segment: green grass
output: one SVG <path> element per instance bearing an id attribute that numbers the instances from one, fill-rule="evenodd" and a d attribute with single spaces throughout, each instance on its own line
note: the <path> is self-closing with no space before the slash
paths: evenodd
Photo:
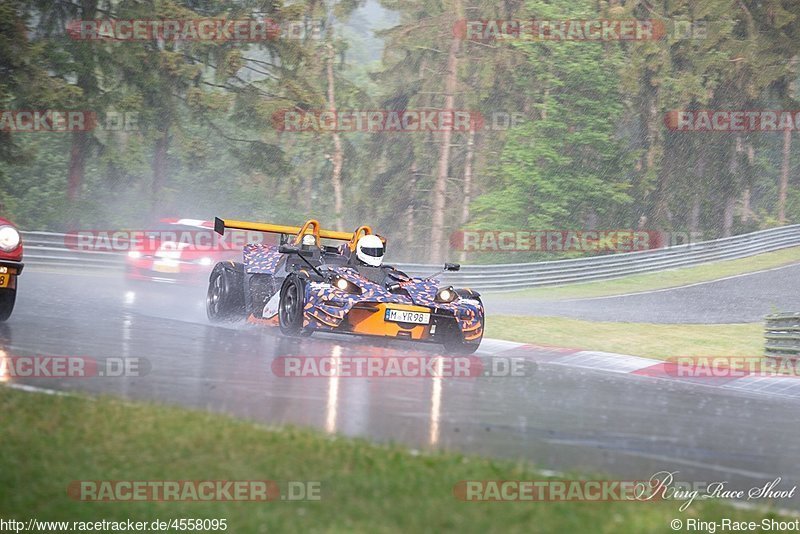
<path id="1" fill-rule="evenodd" d="M 667 358 L 673 356 L 756 356 L 764 353 L 763 325 L 759 323 L 701 325 L 691 324 L 660 324 L 587 321 L 567 318 L 523 316 L 493 316 L 486 326 L 486 337 L 526 343 L 549 345 L 612 352 L 656 358 Z"/>
<path id="2" fill-rule="evenodd" d="M 396 446 L 376 446 L 361 440 L 334 438 L 316 432 L 290 428 L 272 429 L 218 415 L 144 404 L 129 404 L 105 398 L 93 399 L 32 394 L 0 387 L 0 514 L 2 518 L 81 521 L 116 520 L 152 521 L 179 518 L 226 518 L 229 533 L 280 532 L 588 532 L 611 533 L 668 532 L 671 518 L 699 517 L 718 521 L 721 517 L 757 521 L 772 513 L 738 510 L 715 501 L 696 502 L 686 513 L 680 513 L 676 502 L 528 503 L 459 502 L 453 495 L 453 485 L 462 480 L 543 480 L 529 465 L 446 453 L 418 455 Z M 72 480 L 262 480 L 322 482 L 320 502 L 83 502 L 70 499 L 65 490 Z"/>
<path id="3" fill-rule="evenodd" d="M 790 248 L 740 259 L 721 261 L 702 265 L 652 273 L 633 275 L 613 280 L 571 284 L 563 286 L 531 289 L 509 293 L 502 293 L 503 297 L 514 298 L 530 298 L 553 299 L 584 298 L 615 295 L 681 286 L 699 282 L 709 281 L 739 274 L 747 273 L 800 262 L 800 247 Z"/>

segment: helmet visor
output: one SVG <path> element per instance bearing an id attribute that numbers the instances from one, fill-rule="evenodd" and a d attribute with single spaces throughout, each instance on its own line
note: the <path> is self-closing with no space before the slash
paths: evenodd
<path id="1" fill-rule="evenodd" d="M 384 251 L 383 247 L 379 247 L 373 248 L 362 247 L 360 250 L 365 254 L 369 256 L 376 257 L 381 257 L 384 255 Z"/>

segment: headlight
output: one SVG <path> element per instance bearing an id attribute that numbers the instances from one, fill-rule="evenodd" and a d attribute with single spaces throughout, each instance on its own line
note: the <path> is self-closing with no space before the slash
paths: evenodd
<path id="1" fill-rule="evenodd" d="M 2 226 L 0 229 L 0 249 L 1 249 L 7 252 L 14 250 L 19 246 L 20 240 L 20 234 L 13 226 Z"/>
<path id="2" fill-rule="evenodd" d="M 455 291 L 452 287 L 448 287 L 439 289 L 436 295 L 435 300 L 442 303 L 449 303 L 453 301 L 458 297 Z"/>
<path id="3" fill-rule="evenodd" d="M 137 259 L 141 258 L 142 254 L 140 251 L 136 250 L 132 250 L 128 252 L 128 257 L 132 259 Z"/>
<path id="4" fill-rule="evenodd" d="M 354 294 L 361 294 L 361 289 L 356 285 L 341 277 L 335 277 L 331 280 L 331 284 L 337 289 L 343 292 Z"/>
<path id="5" fill-rule="evenodd" d="M 198 263 L 201 265 L 205 266 L 209 266 L 212 265 L 213 262 L 211 258 L 209 257 L 204 257 L 200 259 Z"/>

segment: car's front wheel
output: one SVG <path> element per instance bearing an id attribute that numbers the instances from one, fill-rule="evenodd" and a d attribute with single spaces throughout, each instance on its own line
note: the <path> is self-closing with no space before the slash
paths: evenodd
<path id="1" fill-rule="evenodd" d="M 443 344 L 446 354 L 466 355 L 473 354 L 479 347 L 483 337 L 482 333 L 478 339 L 469 341 L 463 339 L 463 335 L 459 332 L 455 332 L 445 340 Z"/>
<path id="2" fill-rule="evenodd" d="M 227 262 L 216 264 L 210 276 L 206 304 L 207 316 L 211 322 L 233 322 L 244 317 L 245 302 L 244 297 L 243 270 L 240 264 Z"/>
<path id="3" fill-rule="evenodd" d="M 466 340 L 463 333 L 455 320 L 450 325 L 449 330 L 443 340 L 443 345 L 446 352 L 451 354 L 466 355 L 473 354 L 481 344 L 483 336 L 484 324 L 481 324 L 481 335 L 476 339 L 470 340 Z M 473 295 L 473 298 L 480 302 L 479 297 Z"/>
<path id="4" fill-rule="evenodd" d="M 0 322 L 5 321 L 11 316 L 15 305 L 16 289 L 0 289 Z"/>
<path id="5" fill-rule="evenodd" d="M 305 280 L 293 274 L 286 278 L 281 288 L 279 307 L 279 323 L 281 332 L 285 335 L 290 336 L 306 336 L 311 335 L 311 331 L 304 327 Z"/>

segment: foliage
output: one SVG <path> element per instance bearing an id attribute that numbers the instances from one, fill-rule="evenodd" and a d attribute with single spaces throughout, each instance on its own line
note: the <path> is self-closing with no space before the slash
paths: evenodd
<path id="1" fill-rule="evenodd" d="M 2 109 L 90 109 L 102 117 L 114 112 L 134 114 L 136 127 L 122 132 L 99 128 L 85 134 L 0 132 L 0 200 L 4 213 L 29 229 L 63 230 L 73 226 L 138 225 L 166 216 L 258 218 L 296 224 L 311 215 L 333 225 L 333 141 L 330 132 L 280 132 L 272 119 L 281 109 L 320 110 L 327 108 L 326 60 L 328 43 L 336 52 L 334 91 L 338 110 L 443 109 L 448 56 L 459 15 L 474 20 L 651 19 L 672 31 L 691 22 L 706 32 L 692 37 L 670 34 L 661 40 L 588 42 L 527 39 L 463 40 L 458 47 L 454 107 L 480 113 L 487 121 L 475 133 L 453 132 L 447 168 L 445 232 L 461 228 L 588 229 L 646 227 L 721 235 L 777 225 L 785 139 L 780 132 L 703 133 L 670 131 L 663 120 L 670 111 L 689 109 L 798 109 L 797 90 L 800 4 L 783 0 L 703 1 L 599 3 L 533 0 L 499 3 L 480 0 L 307 0 L 284 5 L 280 2 L 203 0 L 45 2 L 34 0 L 0 1 L 0 100 Z M 432 194 L 441 161 L 441 133 L 342 132 L 344 225 L 370 224 L 390 238 L 394 259 L 424 259 L 432 226 Z M 84 18 L 204 18 L 269 18 L 285 28 L 302 23 L 309 32 L 265 41 L 75 40 L 65 31 L 69 22 Z M 789 178 L 785 222 L 800 222 L 796 140 L 788 152 Z M 499 115 L 519 118 L 509 127 L 496 127 Z M 473 255 L 467 261 L 498 261 L 502 258 Z"/>

